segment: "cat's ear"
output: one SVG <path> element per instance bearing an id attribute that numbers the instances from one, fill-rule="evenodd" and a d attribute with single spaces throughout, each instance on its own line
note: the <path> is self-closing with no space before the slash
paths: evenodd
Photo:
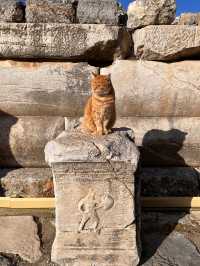
<path id="1" fill-rule="evenodd" d="M 98 76 L 98 74 L 94 72 L 92 72 L 92 77 L 94 78 Z"/>

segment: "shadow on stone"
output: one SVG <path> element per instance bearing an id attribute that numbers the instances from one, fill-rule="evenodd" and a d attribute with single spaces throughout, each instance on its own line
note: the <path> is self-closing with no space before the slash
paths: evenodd
<path id="1" fill-rule="evenodd" d="M 146 167 L 150 166 L 151 167 L 160 165 L 165 166 L 186 166 L 185 160 L 179 155 L 179 151 L 181 151 L 184 142 L 187 135 L 187 133 L 179 130 L 177 129 L 173 129 L 166 131 L 154 129 L 153 129 L 148 132 L 145 135 L 143 139 L 141 151 L 141 164 Z"/>
<path id="2" fill-rule="evenodd" d="M 9 140 L 11 128 L 17 123 L 18 119 L 19 118 L 10 115 L 0 110 L 0 117 L 5 117 L 8 119 L 2 119 L 2 122 L 0 122 L 1 131 L 0 132 L 0 181 L 9 171 L 13 170 L 8 166 L 10 165 L 6 165 L 6 162 L 13 162 L 11 163 L 17 166 L 14 168 L 21 168 L 21 165 L 16 161 L 15 156 L 14 156 L 10 147 L 10 142 Z M 0 184 L 0 196 L 4 196 L 4 190 L 2 187 L 1 182 Z"/>
<path id="3" fill-rule="evenodd" d="M 187 169 L 195 175 L 196 170 L 186 164 L 184 159 L 180 156 L 179 152 L 182 148 L 187 135 L 187 133 L 176 129 L 172 129 L 168 131 L 159 130 L 153 129 L 145 134 L 143 141 L 143 146 L 141 149 L 141 164 L 143 164 L 143 160 L 145 160 L 145 166 L 152 166 L 152 162 L 157 158 L 162 164 L 162 166 L 164 161 L 168 167 L 174 166 L 175 161 L 178 166 L 182 166 L 187 167 Z M 178 224 L 179 220 L 185 216 L 188 213 L 183 211 L 182 212 L 176 211 L 175 215 L 170 211 L 164 214 L 164 220 L 160 219 L 159 214 L 162 216 L 162 210 L 160 213 L 147 212 L 146 214 L 144 210 L 143 214 L 141 235 L 142 241 L 142 257 L 140 265 L 156 265 L 153 257 L 158 253 L 158 250 L 161 245 L 169 236 L 175 229 Z M 192 197 L 187 199 L 191 202 Z M 146 165 L 148 161 L 149 165 Z M 175 265 L 180 265 L 178 264 L 172 264 Z M 159 196 L 159 194 L 155 196 Z M 155 262 L 157 263 L 160 261 Z"/>

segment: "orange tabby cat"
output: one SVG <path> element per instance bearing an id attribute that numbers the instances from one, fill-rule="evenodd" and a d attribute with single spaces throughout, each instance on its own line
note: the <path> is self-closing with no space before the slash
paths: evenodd
<path id="1" fill-rule="evenodd" d="M 91 81 L 92 95 L 89 99 L 86 105 L 84 113 L 84 117 L 82 125 L 83 130 L 95 135 L 102 135 L 110 133 L 112 128 L 114 125 L 116 119 L 115 104 L 115 95 L 113 87 L 110 79 L 110 75 L 99 75 L 93 73 L 93 77 Z"/>

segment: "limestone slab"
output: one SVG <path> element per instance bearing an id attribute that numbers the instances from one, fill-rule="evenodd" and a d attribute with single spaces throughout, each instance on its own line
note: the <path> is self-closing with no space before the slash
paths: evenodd
<path id="1" fill-rule="evenodd" d="M 133 132 L 125 130 L 117 130 L 113 133 L 109 135 L 96 138 L 88 135 L 82 134 L 79 130 L 72 132 L 63 132 L 54 140 L 48 143 L 45 149 L 45 156 L 47 161 L 52 168 L 55 186 L 56 206 L 56 238 L 53 246 L 52 255 L 52 260 L 61 265 L 88 265 L 95 264 L 124 266 L 122 265 L 137 265 L 139 261 L 139 241 L 137 244 L 136 227 L 139 234 L 139 226 L 136 220 L 140 217 L 135 213 L 139 213 L 140 205 L 135 210 L 135 202 L 139 195 L 134 186 L 134 178 L 133 173 L 136 171 L 139 154 L 133 140 Z"/>
<path id="2" fill-rule="evenodd" d="M 18 255 L 26 261 L 30 263 L 34 263 L 38 261 L 42 255 L 40 249 L 40 241 L 37 232 L 38 231 L 37 226 L 32 217 L 26 216 L 22 217 L 18 216 L 10 216 L 6 217 L 0 217 L 0 236 L 1 234 L 0 251 L 1 253 L 5 253 Z"/>
<path id="3" fill-rule="evenodd" d="M 61 117 L 21 117 L 3 116 L 0 120 L 0 164 L 1 167 L 9 167 L 46 167 L 47 165 L 45 162 L 44 154 L 43 150 L 47 142 L 53 139 L 63 131 L 64 127 L 64 119 Z"/>
<path id="4" fill-rule="evenodd" d="M 196 56 L 199 56 L 200 50 L 200 30 L 198 26 L 180 25 L 163 25 L 159 26 L 148 26 L 142 29 L 138 30 L 133 34 L 134 48 L 135 53 L 136 57 L 144 60 L 167 61 L 175 61 L 179 60 L 183 58 L 185 59 Z"/>
<path id="5" fill-rule="evenodd" d="M 86 63 L 49 62 L 24 62 L 8 60 L 0 62 L 0 78 L 1 82 L 0 91 L 0 115 L 4 115 L 4 112 L 10 115 L 19 116 L 73 116 L 80 116 L 83 112 L 84 106 L 91 92 L 90 87 L 91 72 L 98 72 L 98 68 L 91 66 Z"/>
<path id="6" fill-rule="evenodd" d="M 28 0 L 26 4 L 26 22 L 29 23 L 71 23 L 75 22 L 75 8 L 73 5 L 72 1 L 68 0 L 58 0 L 54 1 L 50 0 Z"/>
<path id="7" fill-rule="evenodd" d="M 176 1 L 174 0 L 161 0 L 157 1 L 151 0 L 137 0 L 130 3 L 128 9 L 128 27 L 132 29 L 142 28 L 142 27 L 150 25 L 169 24 L 171 24 L 174 20 L 176 16 Z"/>
<path id="8" fill-rule="evenodd" d="M 100 69 L 102 74 L 106 74 L 111 73 L 111 79 L 116 95 L 116 103 L 118 116 L 129 117 L 135 116 L 144 117 L 200 117 L 200 99 L 199 95 L 200 81 L 200 61 L 183 61 L 169 64 L 160 62 L 127 60 L 117 60 L 112 66 Z M 161 46 L 163 42 L 156 44 Z M 171 46 L 174 45 L 172 41 Z"/>
<path id="9" fill-rule="evenodd" d="M 79 23 L 83 24 L 87 23 L 88 24 L 99 24 L 118 25 L 125 25 L 126 23 L 127 17 L 125 12 L 116 0 L 100 0 L 102 1 L 96 0 L 82 0 L 78 2 L 77 13 L 77 18 Z"/>
<path id="10" fill-rule="evenodd" d="M 35 198 L 38 197 L 54 197 L 53 177 L 52 174 L 51 169 L 47 168 L 21 168 L 19 169 L 0 169 L 0 175 L 1 179 L 0 179 L 2 194 L 1 192 L 1 196 L 5 196 L 14 198 L 15 197 L 19 198 L 24 197 L 24 198 L 29 197 Z"/>
<path id="11" fill-rule="evenodd" d="M 112 61 L 116 55 L 123 58 L 130 54 L 131 43 L 131 39 L 129 34 L 125 28 L 116 26 L 89 24 L 75 24 L 53 23 L 25 23 L 21 24 L 7 23 L 0 23 L 0 58 L 14 59 L 18 58 L 23 59 L 55 59 L 87 61 L 91 60 L 94 61 Z"/>

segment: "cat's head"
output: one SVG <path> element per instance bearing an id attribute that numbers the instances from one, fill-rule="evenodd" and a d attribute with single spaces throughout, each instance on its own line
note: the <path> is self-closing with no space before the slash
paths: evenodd
<path id="1" fill-rule="evenodd" d="M 111 82 L 110 75 L 101 75 L 93 73 L 92 74 L 92 78 L 91 83 L 92 93 L 98 96 L 103 97 L 109 95 L 111 93 L 112 87 Z"/>

